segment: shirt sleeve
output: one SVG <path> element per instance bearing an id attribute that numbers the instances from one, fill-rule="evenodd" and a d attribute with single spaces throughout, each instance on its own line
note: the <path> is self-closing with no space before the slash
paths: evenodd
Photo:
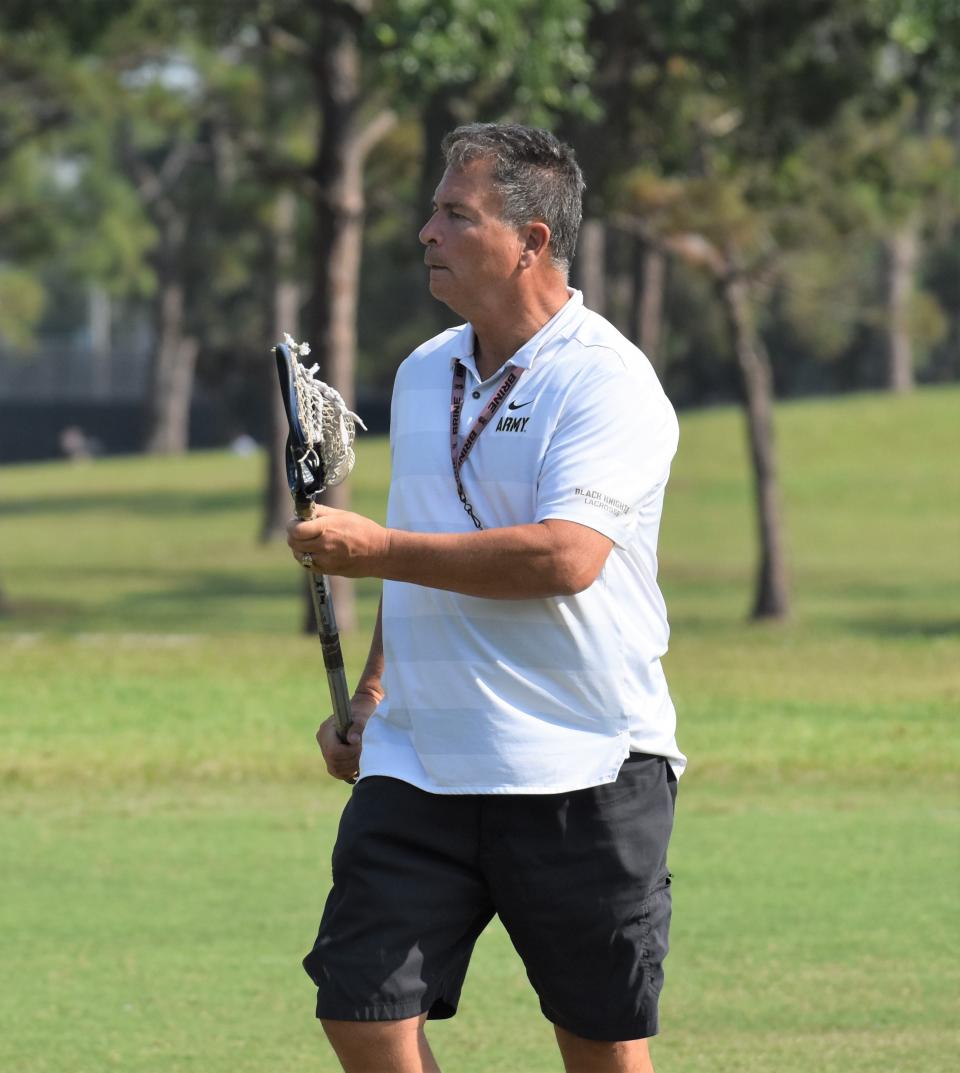
<path id="1" fill-rule="evenodd" d="M 678 424 L 672 407 L 651 368 L 609 367 L 594 367 L 572 385 L 562 405 L 555 429 L 545 454 L 538 479 L 536 520 L 561 519 L 585 524 L 623 547 L 645 508 L 659 503 L 678 444 Z"/>

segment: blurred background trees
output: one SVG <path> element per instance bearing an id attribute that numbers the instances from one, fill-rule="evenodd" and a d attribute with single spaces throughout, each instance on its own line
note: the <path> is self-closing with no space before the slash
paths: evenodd
<path id="1" fill-rule="evenodd" d="M 761 618 L 787 614 L 789 591 L 772 416 L 773 398 L 863 389 L 910 390 L 914 384 L 960 378 L 960 8 L 951 0 L 744 0 L 628 3 L 624 0 L 263 0 L 246 6 L 212 0 L 57 0 L 41 5 L 12 0 L 0 14 L 0 391 L 6 427 L 0 448 L 8 458 L 57 454 L 57 435 L 23 437 L 10 413 L 46 429 L 78 431 L 89 449 L 176 452 L 251 436 L 268 448 L 262 537 L 275 535 L 289 508 L 277 461 L 283 433 L 267 350 L 283 330 L 308 337 L 326 378 L 381 429 L 393 371 L 411 347 L 447 324 L 447 312 L 427 296 L 416 238 L 440 172 L 439 139 L 458 122 L 509 118 L 548 125 L 575 144 L 589 182 L 575 281 L 588 300 L 648 353 L 678 407 L 742 401 L 755 481 L 759 559 L 752 613 Z"/>

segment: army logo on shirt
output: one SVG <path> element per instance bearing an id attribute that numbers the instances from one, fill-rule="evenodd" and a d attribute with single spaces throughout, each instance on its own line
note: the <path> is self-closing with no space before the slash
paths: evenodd
<path id="1" fill-rule="evenodd" d="M 530 417 L 516 417 L 502 416 L 499 420 L 497 425 L 495 431 L 512 432 L 524 432 Z"/>

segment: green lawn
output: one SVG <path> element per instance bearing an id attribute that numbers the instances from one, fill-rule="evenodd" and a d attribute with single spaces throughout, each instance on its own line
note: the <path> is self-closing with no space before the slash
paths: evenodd
<path id="1" fill-rule="evenodd" d="M 282 546 L 255 542 L 262 460 L 209 453 L 178 460 L 108 459 L 87 466 L 43 465 L 0 468 L 0 576 L 9 609 L 0 619 L 0 916 L 5 968 L 0 1069 L 18 1073 L 295 1073 L 336 1070 L 312 1016 L 312 990 L 298 963 L 313 937 L 328 878 L 329 852 L 347 789 L 323 777 L 311 734 L 327 707 L 316 640 L 298 636 L 301 576 Z M 741 416 L 728 408 L 685 416 L 661 539 L 661 575 L 674 629 L 667 667 L 691 764 L 681 788 L 673 856 L 675 916 L 655 1059 L 659 1073 L 875 1073 L 946 1073 L 956 1068 L 960 862 L 957 719 L 960 702 L 960 391 L 953 388 L 921 391 L 909 399 L 868 396 L 782 406 L 777 416 L 795 607 L 790 623 L 760 627 L 746 622 L 754 557 L 752 511 Z M 548 1029 L 502 931 L 492 927 L 480 941 L 458 1018 L 432 1028 L 435 1050 L 449 1073 L 542 1073 L 559 1068 Z M 351 485 L 358 508 L 382 515 L 387 462 L 384 442 L 366 440 Z M 347 639 L 347 660 L 355 676 L 367 644 L 362 632 Z M 360 620 L 369 627 L 377 589 L 360 585 Z"/>

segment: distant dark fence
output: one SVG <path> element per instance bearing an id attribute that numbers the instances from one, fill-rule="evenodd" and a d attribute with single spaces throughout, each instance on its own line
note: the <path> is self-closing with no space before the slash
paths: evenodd
<path id="1" fill-rule="evenodd" d="M 141 451 L 144 435 L 144 413 L 141 403 L 126 401 L 0 401 L 0 463 L 39 461 L 63 458 L 70 450 L 105 455 L 133 454 Z M 237 414 L 225 414 L 222 408 L 201 399 L 191 407 L 190 449 L 204 449 L 228 446 L 240 435 L 249 435 L 259 443 L 266 439 L 262 419 L 250 414 L 239 424 Z M 389 400 L 362 398 L 356 406 L 370 432 L 385 433 L 389 424 Z"/>

